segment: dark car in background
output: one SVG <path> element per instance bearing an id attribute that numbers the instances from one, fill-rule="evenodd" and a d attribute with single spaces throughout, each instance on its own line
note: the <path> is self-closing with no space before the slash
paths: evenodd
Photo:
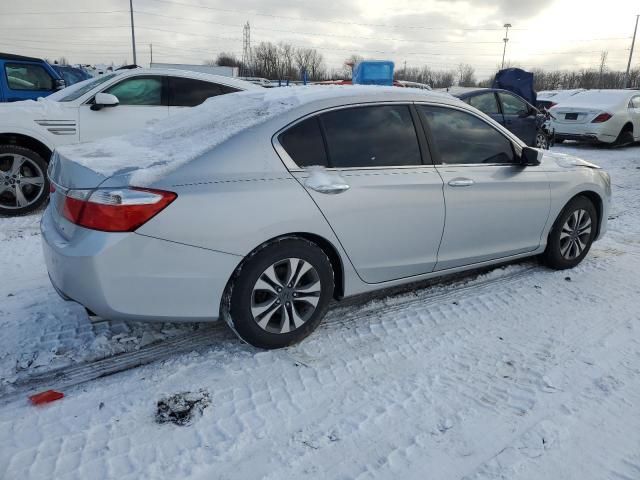
<path id="1" fill-rule="evenodd" d="M 74 67 L 67 65 L 63 65 L 53 64 L 52 67 L 65 81 L 66 87 L 82 81 L 92 78 L 90 74 L 80 68 Z"/>
<path id="2" fill-rule="evenodd" d="M 506 90 L 489 88 L 480 88 L 450 87 L 447 91 L 452 95 L 457 97 L 486 114 L 505 127 L 517 136 L 529 146 L 547 148 L 548 144 L 546 137 L 540 133 L 540 124 L 545 121 L 537 109 L 520 96 Z"/>
<path id="3" fill-rule="evenodd" d="M 45 97 L 66 86 L 64 79 L 48 63 L 41 59 L 10 54 L 0 53 L 0 102 L 10 102 L 33 99 L 34 100 L 40 97 Z"/>

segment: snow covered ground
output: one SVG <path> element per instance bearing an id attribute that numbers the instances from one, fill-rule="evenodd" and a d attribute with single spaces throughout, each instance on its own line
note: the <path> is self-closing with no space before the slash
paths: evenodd
<path id="1" fill-rule="evenodd" d="M 411 291 L 333 309 L 319 330 L 299 346 L 265 353 L 242 344 L 220 326 L 133 324 L 103 321 L 91 324 L 81 308 L 59 299 L 49 284 L 40 249 L 38 215 L 0 221 L 0 398 L 34 375 L 138 349 L 184 336 L 215 338 L 212 346 L 64 390 L 64 400 L 34 408 L 24 398 L 0 405 L 0 479 L 61 478 L 320 479 L 384 478 L 421 479 L 640 479 L 640 146 L 616 150 L 560 145 L 556 150 L 577 155 L 606 167 L 612 176 L 614 195 L 608 233 L 575 270 L 556 272 L 527 261 Z M 156 422 L 157 402 L 171 403 L 173 394 L 188 391 L 200 396 L 202 413 L 185 426 Z"/>

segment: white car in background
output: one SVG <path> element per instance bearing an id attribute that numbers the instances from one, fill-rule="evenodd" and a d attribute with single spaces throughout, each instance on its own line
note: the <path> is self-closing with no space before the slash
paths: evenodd
<path id="1" fill-rule="evenodd" d="M 148 123 L 166 118 L 187 107 L 192 107 L 202 103 L 209 97 L 245 90 L 262 89 L 254 84 L 230 77 L 171 69 L 148 69 L 137 68 L 113 72 L 75 84 L 46 98 L 5 104 L 0 105 L 0 215 L 18 215 L 28 213 L 38 208 L 48 197 L 49 185 L 46 175 L 47 164 L 53 150 L 62 145 L 74 144 L 127 133 L 142 128 Z"/>
<path id="2" fill-rule="evenodd" d="M 640 140 L 640 90 L 585 90 L 574 95 L 549 110 L 552 115 L 551 126 L 555 131 L 556 142 L 560 143 L 565 140 L 572 140 L 612 144 L 617 146 L 626 145 Z"/>

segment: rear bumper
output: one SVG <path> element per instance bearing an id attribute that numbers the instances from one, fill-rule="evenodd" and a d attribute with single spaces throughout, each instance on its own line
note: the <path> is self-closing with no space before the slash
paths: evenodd
<path id="1" fill-rule="evenodd" d="M 44 257 L 52 284 L 63 298 L 76 301 L 97 315 L 106 319 L 174 322 L 181 321 L 214 321 L 218 317 L 221 298 L 227 282 L 242 258 L 237 256 L 162 240 L 133 233 L 107 233 L 82 229 L 71 243 L 59 234 L 51 216 L 51 209 L 47 208 L 41 222 Z"/>
<path id="2" fill-rule="evenodd" d="M 598 124 L 587 123 L 589 124 L 568 125 L 568 124 L 552 122 L 551 126 L 555 131 L 555 138 L 562 140 L 573 140 L 582 142 L 601 143 L 611 143 L 615 141 L 617 137 L 617 134 L 613 134 L 609 131 L 609 127 L 601 126 Z"/>

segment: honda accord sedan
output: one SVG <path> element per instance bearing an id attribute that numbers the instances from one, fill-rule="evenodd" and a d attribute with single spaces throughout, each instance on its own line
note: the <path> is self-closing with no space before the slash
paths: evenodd
<path id="1" fill-rule="evenodd" d="M 241 339 L 259 348 L 279 348 L 298 342 L 310 334 L 324 318 L 330 300 L 539 254 L 552 269 L 572 268 L 585 258 L 593 242 L 605 233 L 610 193 L 610 176 L 595 165 L 570 157 L 530 148 L 498 123 L 449 94 L 389 87 L 313 86 L 236 93 L 207 100 L 204 104 L 136 134 L 60 148 L 54 155 L 48 173 L 55 192 L 41 222 L 46 262 L 53 285 L 63 298 L 81 303 L 91 313 L 107 319 L 158 321 L 212 321 L 223 318 Z"/>

